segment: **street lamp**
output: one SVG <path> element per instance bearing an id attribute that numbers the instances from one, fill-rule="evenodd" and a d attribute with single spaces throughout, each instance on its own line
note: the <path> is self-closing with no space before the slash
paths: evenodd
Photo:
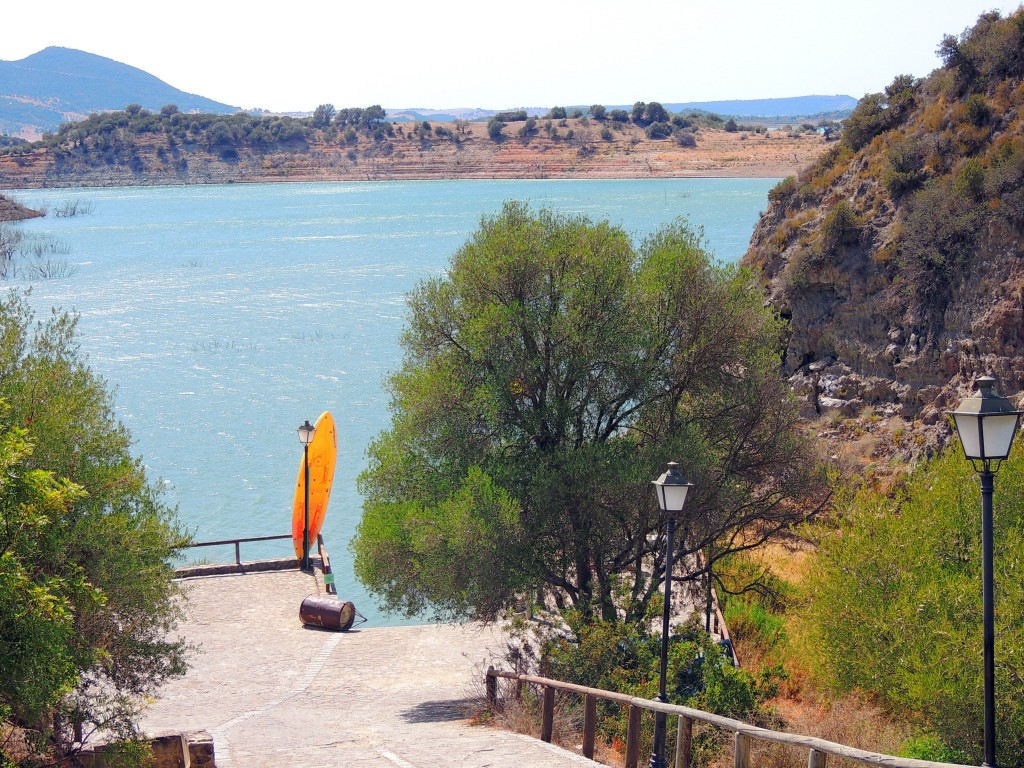
<path id="1" fill-rule="evenodd" d="M 986 375 L 977 379 L 978 393 L 963 400 L 956 411 L 950 411 L 966 457 L 980 476 L 982 497 L 983 593 L 984 675 L 984 766 L 996 768 L 994 670 L 994 623 L 993 524 L 992 500 L 995 474 L 1001 462 L 1008 457 L 1021 415 L 1009 400 L 992 392 L 995 378 Z"/>
<path id="2" fill-rule="evenodd" d="M 309 528 L 309 497 L 310 491 L 309 446 L 313 439 L 315 432 L 315 428 L 307 419 L 297 430 L 298 437 L 304 448 L 304 488 L 305 492 L 304 507 L 303 550 L 301 565 L 301 569 L 307 571 L 311 569 L 309 553 L 310 553 Z"/>
<path id="3" fill-rule="evenodd" d="M 667 704 L 666 685 L 670 623 L 671 584 L 673 565 L 673 549 L 676 517 L 683 507 L 688 491 L 692 485 L 683 477 L 676 462 L 668 462 L 667 471 L 651 483 L 655 486 L 659 507 L 667 517 L 666 546 L 664 577 L 664 599 L 661 644 L 660 673 L 658 700 Z M 649 763 L 649 768 L 667 768 L 665 753 L 666 713 L 658 711 L 656 717 L 653 751 Z"/>

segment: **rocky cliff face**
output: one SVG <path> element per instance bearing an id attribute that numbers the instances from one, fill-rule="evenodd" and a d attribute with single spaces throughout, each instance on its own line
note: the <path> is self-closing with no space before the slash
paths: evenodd
<path id="1" fill-rule="evenodd" d="M 864 420 L 898 419 L 903 437 L 896 453 L 910 456 L 942 441 L 948 433 L 944 414 L 983 372 L 995 373 L 1005 395 L 1018 398 L 1024 388 L 1024 144 L 1024 14 L 1019 11 L 1005 20 L 991 12 L 958 38 L 946 37 L 941 48 L 947 65 L 924 81 L 900 76 L 882 93 L 866 96 L 844 125 L 842 138 L 811 167 L 781 183 L 770 195 L 770 207 L 756 228 L 745 261 L 760 272 L 775 307 L 792 323 L 784 363 L 808 416 L 831 412 Z"/>

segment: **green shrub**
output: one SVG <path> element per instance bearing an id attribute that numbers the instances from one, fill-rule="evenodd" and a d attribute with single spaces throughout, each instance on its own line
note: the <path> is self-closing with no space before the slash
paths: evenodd
<path id="1" fill-rule="evenodd" d="M 762 648 L 769 650 L 785 640 L 785 624 L 782 617 L 769 611 L 764 605 L 753 599 L 734 599 L 729 599 L 724 616 L 727 625 L 736 639 L 753 643 Z"/>
<path id="2" fill-rule="evenodd" d="M 898 756 L 937 762 L 965 764 L 970 763 L 970 758 L 966 753 L 950 747 L 939 737 L 933 734 L 928 734 L 909 738 L 901 746 Z"/>
<path id="3" fill-rule="evenodd" d="M 854 245 L 859 241 L 861 222 L 854 212 L 849 202 L 842 200 L 835 204 L 826 215 L 821 226 L 821 233 L 823 240 L 823 246 L 827 249 L 833 249 L 839 246 L 849 246 Z"/>
<path id="4" fill-rule="evenodd" d="M 978 158 L 968 158 L 957 173 L 953 183 L 953 191 L 958 195 L 977 201 L 983 197 L 985 178 L 985 167 Z"/>
<path id="5" fill-rule="evenodd" d="M 519 109 L 521 110 L 498 112 L 491 119 L 501 122 L 517 122 L 526 120 L 528 116 L 526 109 Z"/>
<path id="6" fill-rule="evenodd" d="M 773 187 L 768 194 L 768 198 L 771 203 L 786 205 L 793 197 L 796 193 L 798 185 L 795 176 L 788 176 Z"/>
<path id="7" fill-rule="evenodd" d="M 956 445 L 918 469 L 894 496 L 870 489 L 849 490 L 837 500 L 838 521 L 834 528 L 819 528 L 819 552 L 804 584 L 813 664 L 828 684 L 840 691 L 863 690 L 902 715 L 920 720 L 945 745 L 981 762 L 983 706 L 980 490 L 975 474 Z M 996 688 L 1000 759 L 1008 766 L 1024 762 L 1024 702 L 1019 694 L 1019 681 L 1024 675 L 1024 636 L 1019 621 L 1024 612 L 1024 518 L 1018 513 L 1024 506 L 1024 458 L 1018 448 L 998 473 L 995 498 Z"/>
<path id="8" fill-rule="evenodd" d="M 920 143 L 917 139 L 900 137 L 891 142 L 886 153 L 887 167 L 883 174 L 883 183 L 892 198 L 896 199 L 920 186 L 924 178 L 924 153 Z"/>
<path id="9" fill-rule="evenodd" d="M 981 127 L 988 123 L 992 115 L 992 109 L 984 95 L 977 93 L 969 96 L 964 104 L 964 116 L 968 122 L 977 127 Z"/>
<path id="10" fill-rule="evenodd" d="M 644 130 L 649 139 L 661 139 L 669 137 L 672 132 L 671 126 L 666 122 L 653 122 Z"/>
<path id="11" fill-rule="evenodd" d="M 877 135 L 884 131 L 886 127 L 885 108 L 884 96 L 880 93 L 864 95 L 848 118 L 843 122 L 842 135 L 843 142 L 855 151 L 867 145 Z"/>

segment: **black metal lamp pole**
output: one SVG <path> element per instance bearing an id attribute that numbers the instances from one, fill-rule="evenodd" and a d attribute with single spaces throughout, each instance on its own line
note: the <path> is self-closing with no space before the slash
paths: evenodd
<path id="1" fill-rule="evenodd" d="M 673 562 L 673 547 L 675 531 L 675 516 L 670 514 L 667 521 L 666 540 L 664 597 L 660 657 L 660 671 L 658 700 L 663 703 L 668 703 L 666 688 L 667 684 L 668 645 L 670 630 L 671 587 Z M 649 764 L 650 768 L 667 768 L 667 761 L 665 755 L 666 723 L 666 714 L 660 711 L 656 713 L 653 750 Z"/>
<path id="2" fill-rule="evenodd" d="M 994 642 L 993 496 L 995 471 L 1008 456 L 1019 424 L 1021 414 L 1010 401 L 992 392 L 996 380 L 990 376 L 982 376 L 977 380 L 978 394 L 963 400 L 956 410 L 951 413 L 966 456 L 980 476 L 982 497 L 983 599 L 984 741 L 984 767 L 997 768 L 996 753 Z"/>
<path id="3" fill-rule="evenodd" d="M 303 571 L 311 570 L 310 555 L 309 504 L 310 486 L 309 445 L 312 441 L 316 429 L 307 419 L 297 430 L 298 436 L 304 447 L 304 513 L 303 548 L 300 566 Z"/>
<path id="4" fill-rule="evenodd" d="M 310 571 L 310 552 L 309 529 L 309 492 L 310 476 L 308 454 L 309 448 L 308 444 L 304 444 L 304 489 L 305 493 L 304 504 L 303 556 L 301 566 L 303 570 Z"/>
<path id="5" fill-rule="evenodd" d="M 994 577 L 993 554 L 993 506 L 994 474 L 986 460 L 985 468 L 980 474 L 982 498 L 983 587 L 983 633 L 984 655 L 984 747 L 985 754 L 983 765 L 989 768 L 997 768 L 996 755 L 994 659 Z"/>
<path id="6" fill-rule="evenodd" d="M 667 515 L 665 564 L 664 573 L 664 598 L 662 623 L 659 687 L 658 701 L 667 703 L 667 679 L 668 647 L 670 630 L 671 588 L 673 565 L 673 556 L 676 516 L 682 509 L 691 484 L 686 481 L 675 462 L 669 462 L 667 471 L 652 483 L 656 486 L 659 507 Z M 665 712 L 656 712 L 653 750 L 649 764 L 649 768 L 667 768 L 667 761 L 665 756 L 666 716 Z"/>

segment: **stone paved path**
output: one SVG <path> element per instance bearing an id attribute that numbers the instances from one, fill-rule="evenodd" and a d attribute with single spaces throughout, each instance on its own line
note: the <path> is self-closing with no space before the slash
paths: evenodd
<path id="1" fill-rule="evenodd" d="M 378 766 L 405 768 L 546 768 L 599 764 L 529 737 L 468 723 L 466 705 L 483 691 L 483 670 L 497 662 L 502 640 L 497 629 L 474 626 L 361 627 L 343 634 L 302 626 L 297 616 L 302 599 L 319 591 L 312 577 L 293 570 L 285 572 L 202 578 L 185 581 L 189 594 L 189 618 L 181 628 L 188 641 L 201 647 L 187 676 L 166 686 L 144 715 L 143 728 L 149 732 L 207 730 L 213 734 L 218 768 L 320 768 Z"/>

